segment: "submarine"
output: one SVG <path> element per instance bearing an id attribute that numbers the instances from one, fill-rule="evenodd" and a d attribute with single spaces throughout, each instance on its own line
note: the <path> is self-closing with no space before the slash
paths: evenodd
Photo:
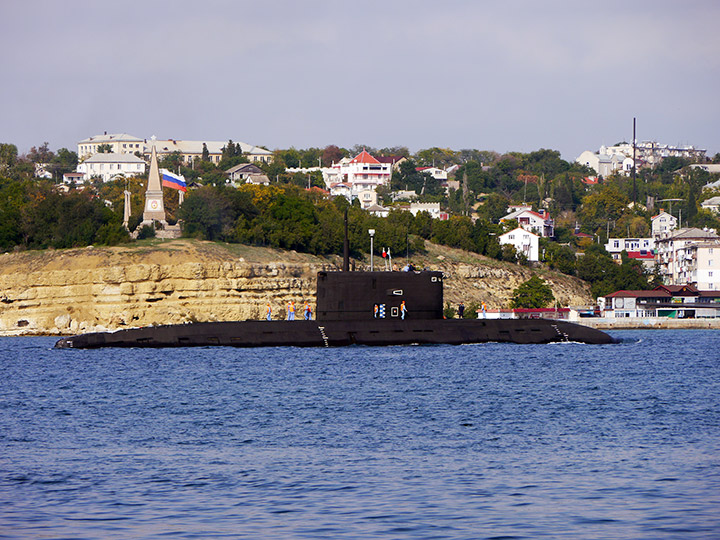
<path id="1" fill-rule="evenodd" d="M 350 271 L 349 260 L 348 219 L 346 210 L 344 222 L 344 241 L 343 270 L 334 272 L 322 271 L 317 273 L 316 320 L 280 321 L 254 320 L 219 322 L 202 322 L 123 329 L 115 331 L 89 333 L 63 338 L 55 343 L 56 348 L 144 347 L 148 348 L 206 346 L 258 347 L 279 346 L 314 347 L 336 347 L 354 345 L 376 346 L 449 344 L 454 345 L 490 342 L 508 342 L 522 344 L 543 344 L 557 342 L 577 342 L 591 344 L 607 344 L 617 342 L 611 336 L 599 330 L 565 321 L 540 319 L 445 319 L 443 315 L 443 291 L 445 275 L 439 271 Z"/>
<path id="2" fill-rule="evenodd" d="M 336 347 L 353 345 L 384 346 L 392 345 L 467 344 L 489 342 L 506 342 L 522 344 L 541 344 L 557 342 L 576 342 L 592 344 L 608 344 L 616 341 L 603 331 L 565 321 L 544 319 L 444 319 L 443 314 L 443 290 L 445 275 L 439 271 L 384 272 L 380 271 L 347 271 L 347 257 L 342 272 L 322 271 L 317 274 L 316 320 L 279 321 L 251 320 L 223 322 L 200 322 L 125 329 L 114 331 L 89 333 L 63 338 L 56 343 L 56 348 L 144 347 L 232 346 L 239 347 L 295 346 L 300 347 Z M 403 301 L 407 309 L 403 318 Z"/>

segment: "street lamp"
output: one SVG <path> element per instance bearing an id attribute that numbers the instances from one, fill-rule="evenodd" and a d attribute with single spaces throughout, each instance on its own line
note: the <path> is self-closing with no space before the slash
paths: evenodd
<path id="1" fill-rule="evenodd" d="M 373 229 L 369 229 L 368 232 L 370 236 L 370 259 L 371 273 L 374 269 L 373 258 L 373 240 L 375 232 L 375 230 Z"/>

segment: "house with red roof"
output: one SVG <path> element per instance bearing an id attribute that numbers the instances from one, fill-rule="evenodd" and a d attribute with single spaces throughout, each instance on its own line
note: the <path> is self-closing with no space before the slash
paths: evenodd
<path id="1" fill-rule="evenodd" d="M 349 200 L 353 200 L 362 192 L 368 190 L 375 191 L 379 186 L 389 185 L 392 173 L 392 164 L 382 162 L 364 150 L 352 159 L 345 158 L 322 171 L 327 186 L 332 189 L 333 185 L 342 184 L 349 187 Z"/>
<path id="2" fill-rule="evenodd" d="M 651 224 L 652 236 L 656 238 L 669 235 L 672 231 L 676 229 L 678 225 L 678 219 L 662 209 L 657 215 L 651 217 Z"/>
<path id="3" fill-rule="evenodd" d="M 500 223 L 512 220 L 517 220 L 519 226 L 528 231 L 543 237 L 554 237 L 554 221 L 549 217 L 548 213 L 544 208 L 536 212 L 526 207 L 521 207 L 516 210 L 511 212 L 500 219 Z"/>
<path id="4" fill-rule="evenodd" d="M 619 264 L 621 263 L 621 255 L 624 250 L 630 259 L 636 260 L 642 263 L 645 268 L 651 271 L 655 268 L 655 242 L 653 238 L 609 238 L 605 246 L 606 251 L 610 254 L 614 261 Z"/>

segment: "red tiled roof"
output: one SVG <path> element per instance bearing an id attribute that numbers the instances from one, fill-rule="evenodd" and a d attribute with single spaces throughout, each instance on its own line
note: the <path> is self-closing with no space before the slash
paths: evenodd
<path id="1" fill-rule="evenodd" d="M 627 252 L 629 258 L 634 259 L 654 259 L 655 256 L 653 252 L 647 249 L 644 253 L 640 251 L 635 251 Z"/>
<path id="2" fill-rule="evenodd" d="M 711 291 L 699 291 L 700 298 L 701 297 L 712 298 L 716 298 L 720 297 L 720 291 L 718 290 L 713 290 Z"/>
<path id="3" fill-rule="evenodd" d="M 698 290 L 692 285 L 660 285 L 653 290 L 664 290 L 671 294 L 686 293 L 690 295 L 694 295 L 698 293 Z"/>
<path id="4" fill-rule="evenodd" d="M 379 164 L 380 162 L 366 151 L 364 150 L 349 162 L 351 163 L 366 163 Z"/>

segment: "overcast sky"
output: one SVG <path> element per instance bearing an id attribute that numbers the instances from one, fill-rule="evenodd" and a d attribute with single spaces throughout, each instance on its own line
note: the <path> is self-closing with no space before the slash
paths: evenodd
<path id="1" fill-rule="evenodd" d="M 574 160 L 581 151 L 632 139 L 632 118 L 637 117 L 637 139 L 705 148 L 711 156 L 720 149 L 720 1 L 592 1 L 369 0 L 155 1 L 0 0 L 0 44 L 2 51 L 0 142 L 15 143 L 21 153 L 48 140 L 51 149 L 75 148 L 80 139 L 103 133 L 126 133 L 143 138 L 239 141 L 275 148 L 367 145 L 372 147 L 407 146 L 412 152 L 432 146 L 527 152 L 543 148 L 559 149 L 565 159 Z"/>

